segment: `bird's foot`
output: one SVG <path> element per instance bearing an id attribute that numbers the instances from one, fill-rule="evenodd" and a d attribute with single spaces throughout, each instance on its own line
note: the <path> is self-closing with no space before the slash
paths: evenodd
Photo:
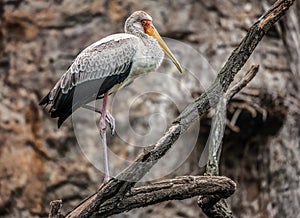
<path id="1" fill-rule="evenodd" d="M 109 124 L 111 131 L 111 135 L 114 135 L 115 133 L 115 120 L 113 116 L 108 112 L 110 111 L 106 111 L 106 117 L 105 119 L 108 124 Z M 102 115 L 102 111 L 96 108 L 89 105 L 83 105 L 82 107 L 89 110 L 93 111 Z M 102 123 L 102 127 L 99 128 L 104 128 L 104 126 Z"/>
<path id="2" fill-rule="evenodd" d="M 110 111 L 106 111 L 106 119 L 105 119 L 108 124 L 109 124 L 111 131 L 111 135 L 114 135 L 115 133 L 115 118 L 108 112 Z"/>

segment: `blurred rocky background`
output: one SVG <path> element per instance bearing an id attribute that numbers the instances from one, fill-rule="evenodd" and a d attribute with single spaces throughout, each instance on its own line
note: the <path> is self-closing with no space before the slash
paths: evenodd
<path id="1" fill-rule="evenodd" d="M 0 217 L 47 217 L 49 202 L 56 199 L 63 199 L 63 213 L 67 212 L 97 188 L 103 177 L 101 170 L 101 146 L 95 137 L 97 130 L 96 122 L 88 122 L 92 114 L 68 119 L 61 128 L 57 130 L 56 121 L 48 117 L 47 110 L 38 106 L 39 101 L 52 87 L 82 49 L 105 36 L 117 32 L 122 32 L 125 19 L 135 10 L 145 10 L 153 17 L 154 23 L 162 36 L 176 39 L 166 41 L 187 71 L 180 76 L 170 61 L 166 59 L 157 73 L 138 81 L 117 97 L 111 107 L 117 120 L 117 135 L 109 138 L 109 146 L 114 155 L 129 162 L 110 157 L 114 175 L 124 168 L 148 145 L 160 138 L 166 128 L 184 107 L 207 88 L 232 51 L 238 44 L 248 29 L 274 1 L 260 0 L 240 0 L 216 1 L 194 0 L 163 1 L 79 0 L 54 0 L 50 1 L 26 0 L 1 0 L 0 5 L 0 175 Z M 221 161 L 221 173 L 237 182 L 237 191 L 229 200 L 233 212 L 236 217 L 297 217 L 300 213 L 300 124 L 299 107 L 300 69 L 300 0 L 296 2 L 284 18 L 263 39 L 241 72 L 246 72 L 251 64 L 260 64 L 259 74 L 230 104 L 228 110 L 228 126 L 226 130 Z M 177 175 L 201 175 L 205 170 L 197 165 L 208 136 L 213 109 L 207 115 L 202 117 L 176 145 L 169 156 L 149 174 L 148 179 L 171 178 Z M 165 202 L 151 207 L 137 209 L 115 217 L 205 217 L 198 207 L 195 198 L 182 201 Z"/>

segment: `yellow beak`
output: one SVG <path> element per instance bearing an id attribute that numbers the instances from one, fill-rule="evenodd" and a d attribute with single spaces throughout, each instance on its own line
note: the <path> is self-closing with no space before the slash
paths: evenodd
<path id="1" fill-rule="evenodd" d="M 172 61 L 176 66 L 180 73 L 184 72 L 181 66 L 166 44 L 163 40 L 160 35 L 156 29 L 153 25 L 152 23 L 148 23 L 147 27 L 146 28 L 144 27 L 146 34 L 147 34 L 157 39 L 158 42 L 161 47 L 165 53 Z"/>

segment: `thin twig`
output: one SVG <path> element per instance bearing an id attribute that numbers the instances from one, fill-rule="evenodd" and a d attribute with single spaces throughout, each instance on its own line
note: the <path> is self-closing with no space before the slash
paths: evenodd
<path id="1" fill-rule="evenodd" d="M 231 87 L 228 90 L 225 95 L 225 97 L 227 100 L 228 101 L 236 94 L 248 84 L 256 75 L 259 69 L 259 65 L 252 65 L 245 75 L 241 78 L 241 80 Z"/>

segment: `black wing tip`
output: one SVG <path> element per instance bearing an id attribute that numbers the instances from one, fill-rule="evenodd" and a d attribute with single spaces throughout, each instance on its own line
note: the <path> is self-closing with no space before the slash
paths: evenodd
<path id="1" fill-rule="evenodd" d="M 53 110 L 55 111 L 50 112 L 50 117 L 53 118 L 58 118 L 57 122 L 57 126 L 59 129 L 64 122 L 70 115 L 70 113 L 68 112 L 59 111 Z"/>
<path id="2" fill-rule="evenodd" d="M 39 105 L 41 106 L 49 103 L 50 99 L 49 98 L 50 92 L 40 100 Z"/>
<path id="3" fill-rule="evenodd" d="M 49 111 L 51 119 L 52 118 L 57 118 L 57 117 L 59 118 L 57 122 L 57 126 L 59 129 L 65 120 L 66 120 L 69 115 L 68 111 L 66 112 L 65 112 L 61 110 L 55 110 L 57 109 L 51 110 L 53 109 L 52 107 Z M 50 92 L 40 100 L 39 105 L 41 106 L 45 105 L 47 106 L 50 102 L 50 97 L 49 99 L 50 93 Z"/>
<path id="4" fill-rule="evenodd" d="M 72 108 L 67 109 L 69 110 L 63 111 L 56 117 L 58 117 L 57 126 L 59 129 L 64 122 L 72 113 Z"/>
<path id="5" fill-rule="evenodd" d="M 65 121 L 60 119 L 60 117 L 57 122 L 57 128 L 60 128 L 62 124 L 62 123 Z"/>

